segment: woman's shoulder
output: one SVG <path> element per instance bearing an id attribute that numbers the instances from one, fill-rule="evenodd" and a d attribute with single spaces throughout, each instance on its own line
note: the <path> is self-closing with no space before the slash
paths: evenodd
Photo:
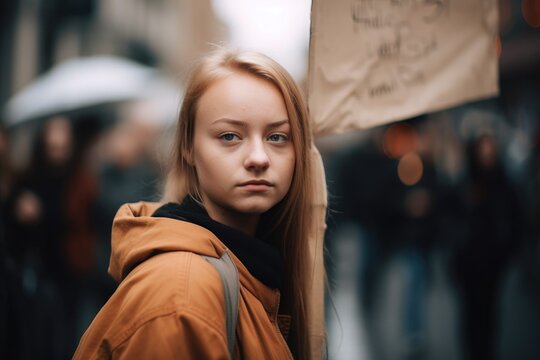
<path id="1" fill-rule="evenodd" d="M 223 291 L 219 275 L 211 265 L 205 261 L 203 257 L 195 253 L 179 251 L 156 254 L 135 267 L 130 273 L 120 284 L 103 309 L 104 318 L 109 318 L 111 326 L 124 326 L 132 328 L 159 317 L 172 315 L 179 317 L 186 315 L 201 319 L 211 325 L 219 325 L 224 315 Z M 117 329 L 120 334 L 123 329 Z"/>
<path id="2" fill-rule="evenodd" d="M 208 311 L 220 309 L 223 297 L 223 291 L 219 274 L 200 254 L 184 251 L 173 251 L 154 255 L 133 269 L 120 285 L 115 295 L 125 297 L 128 301 L 133 300 L 135 306 L 145 308 L 140 310 L 155 311 L 156 308 L 169 308 L 173 307 L 178 311 L 193 311 L 208 315 Z M 137 298 L 145 298 L 144 302 L 138 302 Z"/>
<path id="3" fill-rule="evenodd" d="M 189 330 L 214 334 L 225 341 L 225 313 L 224 296 L 219 274 L 202 256 L 190 252 L 176 251 L 158 254 L 146 260 L 131 271 L 99 313 L 81 341 L 83 355 L 88 353 L 88 348 L 96 345 L 103 351 L 110 352 L 114 351 L 142 333 L 149 334 L 177 334 Z M 156 339 L 147 339 L 150 344 Z"/>

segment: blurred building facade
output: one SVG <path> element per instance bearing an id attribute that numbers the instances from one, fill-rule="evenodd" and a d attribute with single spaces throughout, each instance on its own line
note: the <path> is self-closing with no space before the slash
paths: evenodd
<path id="1" fill-rule="evenodd" d="M 2 2 L 0 13 L 1 32 L 0 43 L 1 57 L 0 84 L 0 103 L 4 104 L 9 97 L 54 65 L 62 61 L 73 57 L 106 54 L 124 56 L 148 65 L 160 67 L 172 74 L 180 74 L 199 55 L 210 48 L 210 43 L 219 43 L 227 39 L 228 35 L 227 27 L 219 21 L 214 12 L 210 0 L 141 0 L 133 1 L 121 0 L 117 1 L 97 0 L 19 0 Z"/>

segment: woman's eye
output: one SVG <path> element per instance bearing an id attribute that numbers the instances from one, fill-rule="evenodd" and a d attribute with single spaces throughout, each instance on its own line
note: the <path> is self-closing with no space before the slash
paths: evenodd
<path id="1" fill-rule="evenodd" d="M 220 136 L 220 139 L 227 141 L 234 141 L 239 139 L 239 138 L 236 134 L 230 133 L 225 133 Z"/>
<path id="2" fill-rule="evenodd" d="M 282 134 L 273 134 L 268 137 L 268 139 L 269 141 L 274 142 L 283 142 L 288 140 L 288 138 L 286 135 Z"/>

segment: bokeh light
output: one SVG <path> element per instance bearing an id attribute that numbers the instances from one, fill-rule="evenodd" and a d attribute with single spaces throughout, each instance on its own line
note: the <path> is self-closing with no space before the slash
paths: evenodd
<path id="1" fill-rule="evenodd" d="M 391 158 L 397 159 L 403 156 L 403 155 L 416 149 L 418 140 L 418 135 L 411 125 L 404 123 L 400 123 L 390 126 L 385 133 L 383 139 L 383 150 L 386 155 Z"/>
<path id="2" fill-rule="evenodd" d="M 398 166 L 398 174 L 400 181 L 404 184 L 408 186 L 414 185 L 420 181 L 423 175 L 423 164 L 421 159 L 419 155 L 415 152 L 410 152 L 401 157 Z"/>
<path id="3" fill-rule="evenodd" d="M 521 7 L 522 15 L 527 24 L 534 28 L 540 27 L 540 1 L 536 0 L 522 0 Z"/>

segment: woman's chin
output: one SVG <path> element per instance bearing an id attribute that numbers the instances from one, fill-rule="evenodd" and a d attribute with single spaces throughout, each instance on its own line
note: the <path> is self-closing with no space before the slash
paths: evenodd
<path id="1" fill-rule="evenodd" d="M 253 201 L 248 203 L 242 204 L 235 209 L 240 213 L 247 215 L 260 215 L 266 212 L 272 208 L 275 204 L 273 202 L 265 201 Z"/>

